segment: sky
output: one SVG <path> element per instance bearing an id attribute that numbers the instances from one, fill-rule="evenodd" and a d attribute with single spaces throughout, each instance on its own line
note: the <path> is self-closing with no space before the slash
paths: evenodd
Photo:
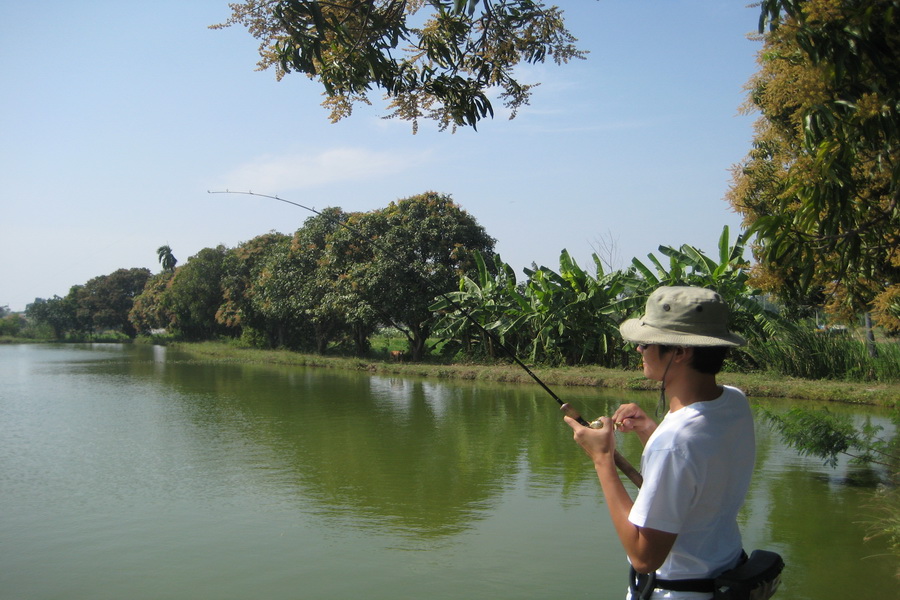
<path id="1" fill-rule="evenodd" d="M 725 201 L 733 168 L 750 150 L 755 116 L 740 114 L 747 80 L 756 72 L 759 43 L 748 39 L 757 26 L 758 10 L 736 0 L 557 0 L 588 59 L 564 64 L 527 65 L 520 69 L 521 81 L 541 84 L 513 121 L 498 101 L 493 119 L 452 134 L 424 122 L 415 136 L 408 122 L 383 119 L 382 104 L 357 108 L 350 117 L 332 125 L 324 108 L 321 85 L 295 73 L 278 82 L 273 71 L 256 71 L 257 41 L 241 26 L 211 31 L 231 14 L 226 0 L 131 2 L 100 0 L 27 2 L 0 0 L 0 279 L 0 305 L 19 312 L 35 299 L 66 295 L 71 287 L 122 268 L 144 267 L 160 272 L 156 249 L 167 243 L 181 265 L 205 247 L 234 246 L 271 231 L 292 234 L 312 213 L 269 199 L 208 191 L 237 190 L 275 195 L 319 210 L 333 205 L 347 211 L 370 211 L 429 190 L 449 195 L 497 240 L 495 249 L 519 276 L 533 263 L 558 270 L 560 252 L 566 248 L 580 266 L 591 269 L 593 252 L 617 269 L 668 246 L 693 245 L 713 256 L 724 225 L 736 236 L 742 222 Z"/>

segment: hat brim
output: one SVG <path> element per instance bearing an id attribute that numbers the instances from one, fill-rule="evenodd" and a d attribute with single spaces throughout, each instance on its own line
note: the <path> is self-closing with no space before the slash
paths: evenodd
<path id="1" fill-rule="evenodd" d="M 714 336 L 683 333 L 666 329 L 661 329 L 648 324 L 641 319 L 628 319 L 620 325 L 620 332 L 625 341 L 637 344 L 649 344 L 680 346 L 705 347 L 719 346 L 734 347 L 746 345 L 746 341 L 742 336 L 730 332 L 721 336 Z"/>

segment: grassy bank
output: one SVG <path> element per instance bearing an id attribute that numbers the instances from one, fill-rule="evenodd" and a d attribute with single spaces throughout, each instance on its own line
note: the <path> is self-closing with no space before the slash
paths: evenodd
<path id="1" fill-rule="evenodd" d="M 392 375 L 400 375 L 444 379 L 454 379 L 533 384 L 532 380 L 524 370 L 513 364 L 468 364 L 400 363 L 368 358 L 358 358 L 301 354 L 287 351 L 238 348 L 228 344 L 207 342 L 192 344 L 176 344 L 178 349 L 195 355 L 208 361 L 291 365 L 361 371 Z M 822 380 L 804 380 L 766 374 L 724 373 L 719 376 L 720 382 L 739 387 L 752 397 L 773 397 L 892 406 L 897 406 L 900 401 L 900 384 L 869 384 Z M 535 367 L 534 372 L 550 387 L 585 386 L 635 390 L 658 390 L 658 382 L 646 380 L 640 372 L 590 367 L 573 367 L 551 368 Z"/>

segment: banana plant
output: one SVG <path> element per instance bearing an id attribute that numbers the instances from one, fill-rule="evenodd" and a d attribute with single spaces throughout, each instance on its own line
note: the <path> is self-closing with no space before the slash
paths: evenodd
<path id="1" fill-rule="evenodd" d="M 609 308 L 611 304 L 619 303 L 624 289 L 620 272 L 605 274 L 599 257 L 593 256 L 596 269 L 594 276 L 578 266 L 567 250 L 561 252 L 559 273 L 546 267 L 525 270 L 528 280 L 523 284 L 518 284 L 511 268 L 496 256 L 492 273 L 481 256 L 476 257 L 477 274 L 475 279 L 462 277 L 458 291 L 437 300 L 431 308 L 444 314 L 440 322 L 439 333 L 470 353 L 475 343 L 482 343 L 487 356 L 496 356 L 493 340 L 479 332 L 471 323 L 472 318 L 498 338 L 506 347 L 534 362 L 544 362 L 573 364 L 587 362 L 611 364 L 617 361 L 619 348 L 617 327 L 621 314 Z"/>
<path id="2" fill-rule="evenodd" d="M 531 300 L 533 328 L 536 332 L 532 353 L 533 359 L 554 362 L 563 361 L 567 364 L 594 363 L 609 365 L 617 361 L 619 346 L 617 327 L 621 316 L 609 307 L 617 302 L 624 289 L 621 272 L 605 273 L 600 258 L 593 254 L 595 270 L 593 275 L 581 268 L 564 249 L 561 254 L 559 272 L 543 267 L 533 271 L 525 270 L 529 277 L 524 295 Z"/>
<path id="3" fill-rule="evenodd" d="M 766 337 L 791 326 L 768 308 L 761 298 L 761 292 L 749 284 L 750 274 L 750 263 L 744 256 L 747 240 L 747 233 L 740 234 L 731 242 L 729 226 L 724 226 L 717 245 L 718 255 L 717 260 L 710 257 L 696 247 L 686 244 L 676 249 L 670 246 L 660 246 L 658 251 L 669 258 L 669 267 L 665 268 L 659 259 L 651 253 L 648 257 L 655 267 L 655 272 L 635 257 L 632 262 L 632 274 L 639 275 L 643 282 L 639 285 L 635 295 L 645 296 L 661 285 L 691 285 L 716 290 L 732 307 L 732 328 L 750 337 Z"/>
<path id="4" fill-rule="evenodd" d="M 499 355 L 493 338 L 471 323 L 473 319 L 498 339 L 500 343 L 514 351 L 517 323 L 526 304 L 518 288 L 513 269 L 501 259 L 500 255 L 493 255 L 493 270 L 489 270 L 481 252 L 475 252 L 476 273 L 474 279 L 467 276 L 461 277 L 459 290 L 441 296 L 431 305 L 430 310 L 443 314 L 436 324 L 435 334 L 453 342 L 470 354 L 476 344 L 481 344 L 486 356 L 493 358 Z"/>
<path id="5" fill-rule="evenodd" d="M 648 295 L 661 285 L 690 285 L 715 289 L 732 307 L 732 328 L 748 337 L 767 337 L 790 326 L 766 308 L 758 291 L 749 285 L 749 262 L 743 258 L 747 235 L 740 235 L 732 242 L 727 225 L 719 237 L 718 256 L 713 258 L 687 243 L 680 247 L 660 246 L 659 250 L 668 260 L 668 265 L 652 253 L 648 255 L 650 266 L 635 258 L 627 271 L 604 272 L 601 260 L 593 254 L 594 271 L 590 273 L 578 265 L 566 249 L 561 252 L 558 272 L 544 266 L 523 270 L 528 280 L 519 285 L 511 268 L 495 255 L 493 269 L 489 269 L 482 256 L 476 256 L 477 274 L 474 279 L 462 277 L 459 291 L 437 300 L 431 309 L 445 313 L 440 322 L 440 334 L 468 352 L 479 345 L 488 357 L 497 355 L 491 338 L 476 329 L 459 309 L 465 310 L 486 329 L 497 336 L 505 346 L 535 362 L 576 364 L 587 363 L 615 366 L 623 362 L 623 348 L 617 326 L 626 318 L 641 315 Z"/>

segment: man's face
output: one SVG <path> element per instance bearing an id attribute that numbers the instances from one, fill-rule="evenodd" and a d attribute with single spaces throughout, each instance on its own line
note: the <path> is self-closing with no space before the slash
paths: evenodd
<path id="1" fill-rule="evenodd" d="M 637 350 L 642 356 L 642 363 L 644 376 L 652 380 L 661 381 L 664 375 L 669 358 L 668 353 L 661 353 L 661 345 L 651 344 L 641 344 L 637 346 Z"/>

